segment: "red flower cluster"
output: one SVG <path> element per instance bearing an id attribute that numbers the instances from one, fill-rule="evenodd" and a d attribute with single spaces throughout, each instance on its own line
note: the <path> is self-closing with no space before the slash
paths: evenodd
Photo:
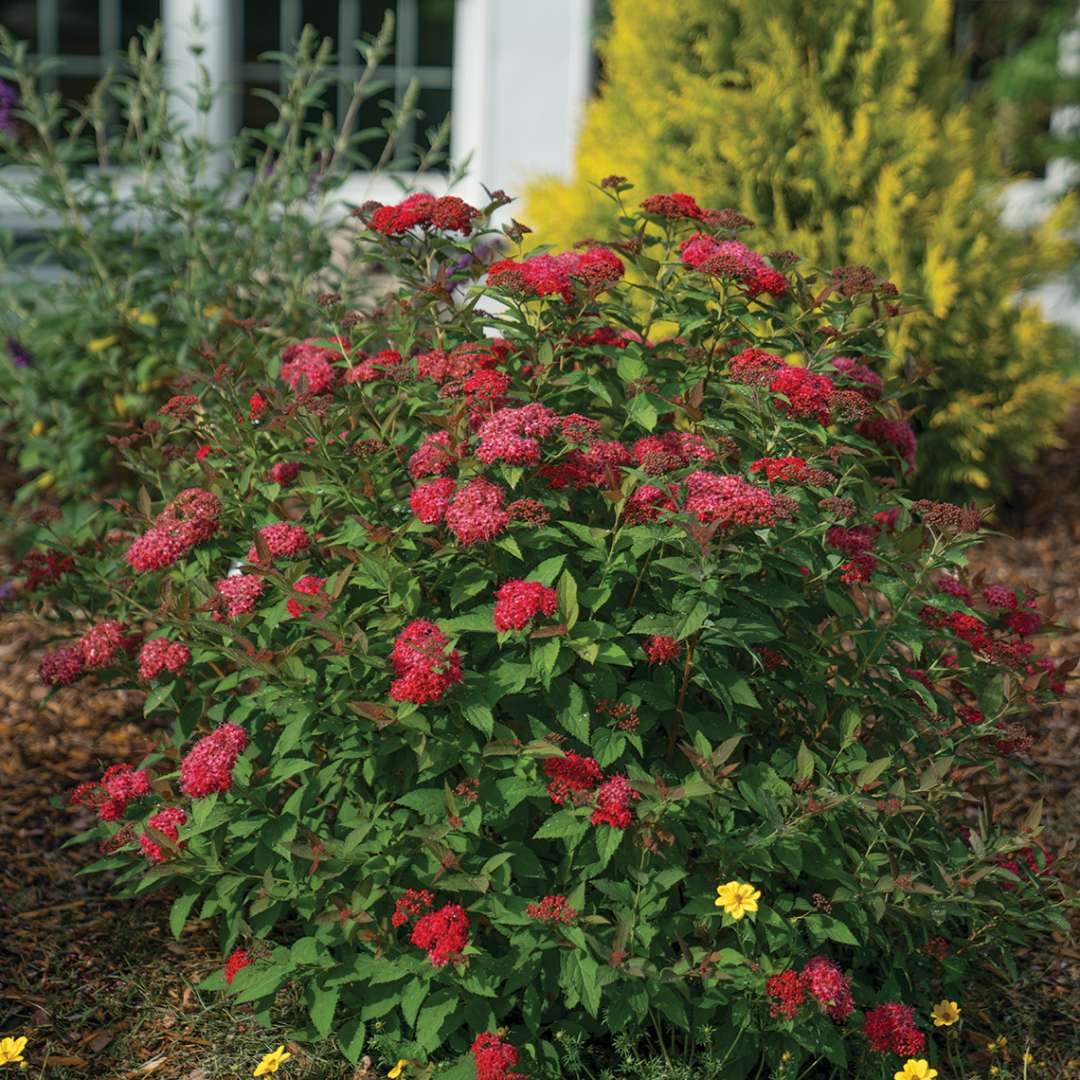
<path id="1" fill-rule="evenodd" d="M 464 380 L 476 372 L 493 368 L 506 357 L 510 347 L 506 341 L 497 338 L 480 343 L 464 343 L 455 347 L 448 353 L 439 348 L 416 356 L 417 374 L 421 379 L 430 379 L 439 384 Z"/>
<path id="2" fill-rule="evenodd" d="M 185 668 L 191 657 L 190 651 L 185 645 L 162 638 L 155 638 L 144 642 L 139 654 L 139 678 L 144 682 L 151 682 L 166 670 L 174 675 L 179 675 Z"/>
<path id="3" fill-rule="evenodd" d="M 410 888 L 397 900 L 394 911 L 391 917 L 391 924 L 395 927 L 399 927 L 428 911 L 433 907 L 435 898 L 433 893 L 424 889 L 419 890 Z"/>
<path id="4" fill-rule="evenodd" d="M 905 464 L 908 470 L 914 470 L 917 446 L 914 431 L 906 421 L 877 416 L 863 421 L 856 425 L 855 429 L 858 434 L 878 445 L 883 452 L 900 458 Z"/>
<path id="5" fill-rule="evenodd" d="M 215 590 L 220 600 L 224 602 L 224 615 L 219 611 L 214 614 L 215 619 L 220 621 L 225 618 L 232 619 L 253 611 L 264 587 L 262 579 L 256 575 L 242 574 L 235 574 L 215 583 Z"/>
<path id="6" fill-rule="evenodd" d="M 567 898 L 563 895 L 550 895 L 544 897 L 541 901 L 529 904 L 526 909 L 526 915 L 530 918 L 546 924 L 572 924 L 578 916 L 579 912 L 567 903 Z"/>
<path id="7" fill-rule="evenodd" d="M 600 292 L 614 284 L 623 276 L 624 268 L 620 259 L 609 248 L 593 247 L 581 252 L 571 252 L 554 255 L 548 254 L 537 255 L 519 262 L 508 259 L 493 263 L 488 270 L 488 284 L 528 298 L 559 294 L 567 303 L 573 299 L 573 282 L 578 282 L 591 293 Z"/>
<path id="8" fill-rule="evenodd" d="M 414 480 L 429 476 L 440 476 L 451 468 L 456 460 L 450 448 L 450 434 L 444 430 L 427 436 L 421 445 L 409 458 L 408 469 L 410 475 Z"/>
<path id="9" fill-rule="evenodd" d="M 306 550 L 310 545 L 310 538 L 303 527 L 283 522 L 279 522 L 259 528 L 259 534 L 265 542 L 272 558 L 293 558 Z M 256 545 L 252 544 L 245 559 L 250 563 L 259 562 L 259 555 Z"/>
<path id="10" fill-rule="evenodd" d="M 40 661 L 38 670 L 41 681 L 50 686 L 66 686 L 75 682 L 84 672 L 84 662 L 81 646 L 76 643 L 46 653 Z"/>
<path id="11" fill-rule="evenodd" d="M 89 669 L 98 669 L 106 667 L 112 662 L 117 653 L 122 650 L 124 643 L 123 627 L 115 620 L 106 620 L 91 627 L 80 639 L 78 643 L 82 653 L 84 666 Z"/>
<path id="12" fill-rule="evenodd" d="M 632 788 L 627 777 L 622 775 L 616 775 L 604 781 L 597 792 L 595 808 L 591 818 L 592 825 L 606 824 L 615 828 L 626 829 L 631 825 L 634 817 L 632 802 L 641 798 L 640 793 Z"/>
<path id="13" fill-rule="evenodd" d="M 833 476 L 826 471 L 810 467 L 803 458 L 795 456 L 774 458 L 770 457 L 756 460 L 749 467 L 749 473 L 764 472 L 769 483 L 804 483 L 816 486 L 825 486 L 833 482 Z"/>
<path id="14" fill-rule="evenodd" d="M 556 591 L 537 582 L 518 580 L 512 580 L 501 586 L 497 592 L 494 614 L 494 624 L 497 631 L 522 630 L 539 615 L 550 617 L 554 614 L 557 602 Z"/>
<path id="15" fill-rule="evenodd" d="M 184 846 L 179 840 L 178 827 L 186 823 L 187 816 L 184 810 L 178 807 L 168 806 L 158 811 L 147 820 L 146 826 L 165 836 L 180 848 Z M 168 854 L 150 834 L 146 833 L 139 837 L 140 848 L 147 859 L 155 863 L 162 863 L 168 858 Z"/>
<path id="16" fill-rule="evenodd" d="M 471 233 L 473 223 L 482 213 L 456 196 L 435 197 L 425 193 L 415 193 L 396 205 L 378 206 L 371 214 L 368 223 L 372 230 L 386 236 L 398 236 L 416 227 L 431 228 L 446 232 L 457 231 L 467 236 Z"/>
<path id="17" fill-rule="evenodd" d="M 821 1004 L 832 1019 L 839 1023 L 843 1023 L 855 1008 L 849 980 L 835 963 L 823 956 L 818 956 L 811 959 L 804 967 L 800 977 L 807 989 Z"/>
<path id="18" fill-rule="evenodd" d="M 318 596 L 321 592 L 327 579 L 312 575 L 306 575 L 297 580 L 293 585 L 294 592 L 309 596 Z M 304 614 L 318 610 L 319 604 L 305 603 L 294 597 L 290 597 L 286 605 L 289 616 L 295 618 L 299 617 Z"/>
<path id="19" fill-rule="evenodd" d="M 462 680 L 460 654 L 455 650 L 446 651 L 449 640 L 435 624 L 426 620 L 415 620 L 403 629 L 396 638 L 390 657 L 396 677 L 389 690 L 393 700 L 424 704 L 438 702 L 450 686 Z"/>
<path id="20" fill-rule="evenodd" d="M 547 790 L 552 802 L 562 806 L 568 799 L 576 805 L 589 801 L 591 794 L 580 798 L 579 793 L 587 792 L 591 793 L 603 779 L 603 772 L 594 758 L 581 756 L 574 752 L 569 752 L 563 757 L 554 757 L 546 759 L 544 763 L 544 773 L 549 779 Z"/>
<path id="21" fill-rule="evenodd" d="M 519 1060 L 517 1048 L 503 1041 L 497 1034 L 485 1032 L 476 1037 L 471 1049 L 475 1062 L 477 1080 L 524 1080 L 523 1074 L 510 1071 Z"/>
<path id="22" fill-rule="evenodd" d="M 617 441 L 595 441 L 584 451 L 574 449 L 558 463 L 542 466 L 539 472 L 553 490 L 568 488 L 582 490 L 592 487 L 617 487 L 622 477 L 622 466 L 629 465 L 632 459 L 628 450 Z"/>
<path id="23" fill-rule="evenodd" d="M 643 646 L 650 665 L 671 663 L 679 657 L 680 645 L 675 638 L 664 635 L 652 635 L 646 641 Z"/>
<path id="24" fill-rule="evenodd" d="M 677 505 L 664 490 L 653 485 L 643 485 L 634 491 L 626 501 L 623 511 L 624 520 L 630 525 L 653 523 L 660 519 L 664 513 L 677 511 Z"/>
<path id="25" fill-rule="evenodd" d="M 300 470 L 300 464 L 296 462 L 278 462 L 271 466 L 268 472 L 268 476 L 271 481 L 283 487 L 290 485 L 296 478 Z"/>
<path id="26" fill-rule="evenodd" d="M 737 240 L 719 241 L 705 233 L 696 233 L 680 245 L 680 254 L 684 264 L 702 273 L 733 279 L 743 286 L 750 297 L 766 292 L 776 297 L 784 296 L 788 289 L 787 281 L 781 273 L 773 268 L 759 255 Z"/>
<path id="27" fill-rule="evenodd" d="M 538 463 L 540 456 L 539 439 L 545 438 L 559 428 L 560 418 L 550 409 L 540 403 L 534 403 L 518 408 L 502 408 L 495 412 L 481 424 L 477 432 L 480 442 L 475 455 L 487 465 L 500 460 L 512 465 L 532 465 Z"/>
<path id="28" fill-rule="evenodd" d="M 698 470 L 686 478 L 688 494 L 683 509 L 697 517 L 703 523 L 719 523 L 720 527 L 726 529 L 742 526 L 765 527 L 794 516 L 797 506 L 787 497 L 774 495 L 765 489 L 756 486 L 735 475 L 720 475 Z"/>
<path id="29" fill-rule="evenodd" d="M 252 960 L 248 952 L 241 948 L 236 948 L 227 959 L 224 969 L 224 977 L 227 984 L 231 985 L 237 973 L 252 964 Z"/>
<path id="30" fill-rule="evenodd" d="M 204 797 L 214 792 L 225 792 L 231 787 L 233 769 L 240 754 L 247 745 L 247 735 L 244 729 L 232 723 L 226 723 L 197 741 L 180 763 L 180 785 L 182 792 L 192 798 Z"/>
<path id="31" fill-rule="evenodd" d="M 100 819 L 107 822 L 117 822 L 124 814 L 130 801 L 150 794 L 149 776 L 144 770 L 135 771 L 130 764 L 119 764 L 108 767 L 100 781 L 80 784 L 71 795 L 70 802 L 74 805 L 81 805 L 95 809 Z"/>
<path id="32" fill-rule="evenodd" d="M 859 384 L 859 392 L 868 400 L 879 400 L 884 386 L 884 380 L 881 376 L 865 365 L 858 363 L 854 358 L 843 356 L 836 356 L 832 362 L 835 370 L 849 379 Z"/>
<path id="33" fill-rule="evenodd" d="M 468 943 L 470 924 L 468 916 L 462 907 L 456 904 L 447 904 L 441 908 L 423 915 L 417 921 L 410 938 L 411 942 L 426 951 L 433 967 L 444 967 L 452 960 L 457 960 Z"/>
<path id="34" fill-rule="evenodd" d="M 879 1053 L 894 1053 L 901 1057 L 912 1057 L 921 1052 L 925 1045 L 925 1035 L 916 1027 L 913 1007 L 895 1003 L 885 1003 L 866 1012 L 863 1033 L 869 1041 L 872 1050 Z"/>
<path id="35" fill-rule="evenodd" d="M 74 682 L 87 670 L 101 669 L 110 665 L 119 653 L 132 654 L 139 640 L 138 635 L 125 635 L 123 626 L 115 620 L 106 620 L 91 627 L 78 641 L 45 654 L 39 665 L 39 677 L 48 686 L 66 686 Z"/>
<path id="36" fill-rule="evenodd" d="M 455 480 L 448 477 L 442 477 L 424 483 L 415 488 L 409 498 L 410 507 L 417 518 L 424 524 L 430 525 L 444 521 L 456 488 Z"/>
<path id="37" fill-rule="evenodd" d="M 127 563 L 138 572 L 145 572 L 170 566 L 198 543 L 209 539 L 217 532 L 221 509 L 218 497 L 200 488 L 188 488 L 172 500 L 157 517 L 152 527 L 132 543 L 126 555 Z"/>
<path id="38" fill-rule="evenodd" d="M 782 358 L 760 349 L 751 347 L 743 350 L 731 357 L 729 361 L 729 373 L 733 381 L 741 384 L 753 386 L 763 386 L 768 384 L 777 370 L 785 365 Z"/>
<path id="39" fill-rule="evenodd" d="M 786 364 L 774 372 L 768 386 L 772 392 L 784 396 L 773 401 L 781 411 L 800 418 L 815 420 L 823 425 L 828 425 L 831 418 L 831 404 L 836 390 L 828 376 L 814 373 L 803 367 Z"/>

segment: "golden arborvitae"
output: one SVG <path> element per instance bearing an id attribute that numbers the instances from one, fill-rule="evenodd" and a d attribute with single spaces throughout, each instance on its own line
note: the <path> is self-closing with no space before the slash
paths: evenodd
<path id="1" fill-rule="evenodd" d="M 566 244 L 584 235 L 603 235 L 611 204 L 591 185 L 611 173 L 628 176 L 640 198 L 654 192 L 687 191 L 703 205 L 736 208 L 758 221 L 764 244 L 793 250 L 818 267 L 865 263 L 915 298 L 921 309 L 895 326 L 891 343 L 902 362 L 927 371 L 915 423 L 920 429 L 920 470 L 926 494 L 1001 490 L 1010 467 L 1050 443 L 1068 400 L 1066 371 L 1076 352 L 1072 338 L 1048 325 L 1034 305 L 1018 301 L 1018 290 L 1063 267 L 1070 254 L 1061 232 L 1066 206 L 1033 235 L 1012 234 L 999 223 L 995 201 L 1002 177 L 991 140 L 973 109 L 957 103 L 958 80 L 947 47 L 951 6 L 944 0 L 776 0 L 764 6 L 755 0 L 613 0 L 613 26 L 603 49 L 606 82 L 587 110 L 573 183 L 541 182 L 529 194 L 526 218 L 540 241 Z"/>

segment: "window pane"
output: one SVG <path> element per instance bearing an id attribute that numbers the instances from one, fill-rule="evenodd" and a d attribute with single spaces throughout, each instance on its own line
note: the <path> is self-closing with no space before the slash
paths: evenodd
<path id="1" fill-rule="evenodd" d="M 7 27 L 16 39 L 27 41 L 32 51 L 37 48 L 36 0 L 0 0 L 0 23 Z"/>
<path id="2" fill-rule="evenodd" d="M 243 88 L 244 92 L 242 108 L 242 125 L 249 128 L 262 129 L 278 118 L 278 112 L 275 106 L 263 97 L 252 93 L 253 89 L 262 89 L 274 92 L 280 92 L 277 83 L 245 83 Z"/>
<path id="3" fill-rule="evenodd" d="M 96 55 L 100 52 L 98 0 L 75 0 L 61 5 L 59 16 L 59 53 L 66 55 Z"/>
<path id="4" fill-rule="evenodd" d="M 249 0 L 244 4 L 243 21 L 243 60 L 248 61 L 256 61 L 260 54 L 269 51 L 279 51 L 281 47 L 279 36 L 281 10 L 281 0 Z"/>
<path id="5" fill-rule="evenodd" d="M 415 123 L 414 141 L 424 149 L 428 144 L 427 132 L 437 127 L 445 118 L 450 111 L 451 105 L 451 91 L 446 89 L 439 89 L 423 88 L 420 93 L 418 101 L 418 108 L 423 114 Z"/>
<path id="6" fill-rule="evenodd" d="M 304 0 L 302 11 L 302 22 L 313 26 L 321 38 L 329 37 L 335 42 L 335 50 L 339 52 L 338 31 L 338 0 Z"/>
<path id="7" fill-rule="evenodd" d="M 98 82 L 98 78 L 78 76 L 61 76 L 58 81 L 58 88 L 65 105 L 72 101 L 82 104 L 86 103 Z"/>
<path id="8" fill-rule="evenodd" d="M 419 13 L 418 63 L 422 66 L 433 66 L 448 67 L 452 65 L 453 51 L 453 0 L 420 0 Z"/>
<path id="9" fill-rule="evenodd" d="M 128 42 L 137 34 L 139 26 L 150 28 L 161 16 L 161 0 L 122 0 L 121 15 L 121 36 L 120 40 L 121 48 L 126 49 Z"/>

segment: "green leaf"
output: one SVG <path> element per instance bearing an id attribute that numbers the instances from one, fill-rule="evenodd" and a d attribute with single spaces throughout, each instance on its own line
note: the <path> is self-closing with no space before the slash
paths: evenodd
<path id="1" fill-rule="evenodd" d="M 324 1038 L 329 1034 L 332 1026 L 340 991 L 338 987 L 327 989 L 316 985 L 311 989 L 308 1010 L 312 1022 L 319 1035 Z"/>
<path id="2" fill-rule="evenodd" d="M 809 779 L 813 774 L 815 762 L 813 756 L 804 741 L 800 741 L 800 745 L 796 757 L 796 779 L 803 781 Z"/>
<path id="3" fill-rule="evenodd" d="M 456 995 L 442 990 L 420 1013 L 416 1026 L 416 1041 L 428 1052 L 435 1050 L 442 1040 L 440 1033 L 445 1022 L 459 1007 L 459 1001 Z"/>
<path id="4" fill-rule="evenodd" d="M 431 985 L 430 980 L 423 978 L 415 978 L 407 985 L 401 996 L 400 1002 L 403 1015 L 407 1025 L 411 1028 L 415 1026 L 420 1008 L 428 994 Z"/>
<path id="5" fill-rule="evenodd" d="M 189 913 L 201 894 L 201 888 L 191 892 L 187 892 L 176 898 L 171 906 L 169 920 L 170 928 L 174 938 L 179 939 L 187 920 Z"/>
<path id="6" fill-rule="evenodd" d="M 148 716 L 167 701 L 171 696 L 176 682 L 170 681 L 162 685 L 154 687 L 147 696 L 143 708 L 143 712 L 144 716 Z"/>
<path id="7" fill-rule="evenodd" d="M 857 786 L 862 787 L 871 783 L 879 777 L 888 767 L 892 761 L 891 755 L 889 755 L 871 762 L 862 768 L 855 778 L 855 782 Z"/>
<path id="8" fill-rule="evenodd" d="M 343 1025 L 338 1036 L 338 1044 L 343 1054 L 351 1064 L 356 1065 L 365 1046 L 366 1029 L 365 1024 L 358 1019 L 351 1019 Z"/>
<path id="9" fill-rule="evenodd" d="M 569 631 L 578 622 L 579 608 L 577 596 L 578 591 L 576 581 L 570 573 L 564 570 L 559 579 L 557 587 L 558 608 Z"/>
<path id="10" fill-rule="evenodd" d="M 534 834 L 534 839 L 562 839 L 581 836 L 589 827 L 587 819 L 576 815 L 574 810 L 561 810 L 544 821 Z"/>

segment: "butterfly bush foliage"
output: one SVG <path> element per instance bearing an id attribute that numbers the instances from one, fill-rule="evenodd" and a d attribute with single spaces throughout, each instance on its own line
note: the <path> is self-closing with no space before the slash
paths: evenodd
<path id="1" fill-rule="evenodd" d="M 712 1028 L 732 1077 L 784 1059 L 892 1071 L 901 1052 L 937 1058 L 928 1009 L 993 966 L 1008 971 L 1022 943 L 1063 924 L 1061 887 L 1032 810 L 1022 831 L 1000 827 L 971 789 L 1028 745 L 1021 718 L 1060 691 L 1066 670 L 1040 658 L 1032 642 L 1044 624 L 1035 598 L 1009 584 L 971 581 L 964 560 L 981 527 L 977 510 L 905 496 L 913 451 L 896 384 L 879 376 L 887 324 L 904 313 L 895 289 L 863 267 L 797 275 L 786 252 L 764 256 L 741 241 L 745 218 L 669 194 L 632 207 L 620 180 L 608 180 L 617 240 L 505 259 L 523 228 L 488 224 L 502 196 L 480 211 L 450 196 L 359 208 L 359 258 L 393 271 L 396 291 L 361 308 L 334 294 L 312 300 L 307 338 L 287 341 L 256 328 L 228 349 L 203 347 L 206 363 L 125 446 L 146 487 L 125 522 L 66 551 L 43 545 L 23 584 L 60 618 L 93 612 L 94 626 L 45 657 L 41 674 L 54 685 L 86 677 L 149 686 L 146 713 L 173 723 L 144 762 L 115 767 L 74 796 L 102 818 L 88 834 L 130 895 L 171 885 L 175 933 L 193 916 L 218 922 L 224 970 L 207 982 L 266 1015 L 286 984 L 303 990 L 311 1038 L 333 1036 L 353 1062 L 371 1044 L 393 1061 L 450 1063 L 446 1076 L 559 1075 L 558 1041 Z"/>

